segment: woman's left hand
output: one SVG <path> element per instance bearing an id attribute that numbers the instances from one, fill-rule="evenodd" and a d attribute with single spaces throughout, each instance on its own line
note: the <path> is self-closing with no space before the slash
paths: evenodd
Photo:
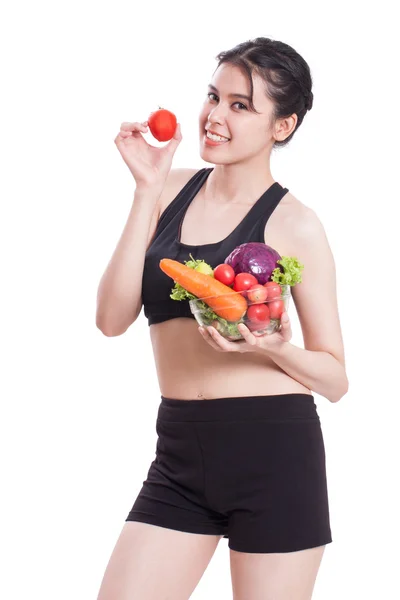
<path id="1" fill-rule="evenodd" d="M 268 350 L 276 350 L 291 340 L 292 334 L 291 326 L 288 314 L 284 312 L 281 317 L 281 329 L 273 334 L 267 334 L 260 336 L 256 336 L 243 324 L 238 325 L 238 329 L 245 339 L 232 342 L 220 335 L 218 331 L 213 326 L 205 327 L 199 327 L 199 330 L 204 339 L 216 350 L 220 352 L 257 352 L 268 353 Z"/>

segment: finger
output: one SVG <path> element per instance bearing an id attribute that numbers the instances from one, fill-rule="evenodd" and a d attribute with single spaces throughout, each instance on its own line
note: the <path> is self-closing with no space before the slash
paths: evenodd
<path id="1" fill-rule="evenodd" d="M 174 153 L 182 140 L 182 136 L 180 124 L 178 122 L 175 130 L 174 135 L 167 145 L 166 146 L 167 150 L 172 153 Z"/>
<path id="2" fill-rule="evenodd" d="M 121 123 L 120 130 L 123 131 L 133 132 L 136 131 L 142 131 L 147 129 L 148 123 L 147 121 L 141 123 L 139 122 L 125 122 Z"/>
<path id="3" fill-rule="evenodd" d="M 217 351 L 221 352 L 222 350 L 214 341 L 208 331 L 201 327 L 199 327 L 199 330 L 204 340 Z"/>
<path id="4" fill-rule="evenodd" d="M 281 332 L 280 332 L 282 336 L 285 341 L 289 341 L 291 338 L 292 333 L 290 320 L 288 315 L 287 312 L 283 312 L 281 316 Z"/>
<path id="5" fill-rule="evenodd" d="M 281 324 L 284 326 L 290 326 L 290 320 L 287 312 L 285 311 L 284 311 L 281 316 Z"/>
<path id="6" fill-rule="evenodd" d="M 121 138 L 125 138 L 132 137 L 132 132 L 128 131 L 121 130 L 119 134 L 120 139 Z"/>
<path id="7" fill-rule="evenodd" d="M 120 131 L 114 141 L 117 144 L 122 140 L 127 138 L 136 137 L 134 138 L 141 137 L 143 134 L 148 132 L 148 127 L 146 123 L 136 123 L 138 122 L 132 123 L 125 122 L 121 124 Z"/>
<path id="8" fill-rule="evenodd" d="M 247 343 L 253 346 L 258 345 L 258 340 L 256 336 L 249 330 L 247 326 L 242 323 L 238 325 L 238 329 Z"/>
<path id="9" fill-rule="evenodd" d="M 236 344 L 232 343 L 227 340 L 222 336 L 219 333 L 213 326 L 210 326 L 206 329 L 208 329 L 209 333 L 214 341 L 222 351 L 238 351 L 239 349 Z"/>

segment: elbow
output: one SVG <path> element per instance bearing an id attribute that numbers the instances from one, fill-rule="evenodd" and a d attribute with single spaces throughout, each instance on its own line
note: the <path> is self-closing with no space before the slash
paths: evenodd
<path id="1" fill-rule="evenodd" d="M 99 330 L 107 337 L 116 337 L 123 334 L 124 333 L 123 331 L 119 332 L 117 332 L 98 327 Z"/>
<path id="2" fill-rule="evenodd" d="M 114 315 L 110 314 L 106 314 L 98 309 L 96 313 L 96 326 L 106 337 L 115 337 L 124 334 L 128 329 L 137 319 L 141 311 L 142 305 L 139 306 L 134 313 L 128 314 L 123 314 L 119 313 Z"/>
<path id="3" fill-rule="evenodd" d="M 122 334 L 124 332 L 117 332 L 114 330 L 108 329 L 104 327 L 99 325 L 96 323 L 97 328 L 99 329 L 104 336 L 109 337 L 115 337 Z"/>
<path id="4" fill-rule="evenodd" d="M 113 326 L 104 322 L 97 318 L 96 319 L 96 327 L 107 337 L 116 337 L 121 335 L 127 331 L 128 327 L 123 327 L 125 328 L 119 327 L 118 329 L 115 325 Z"/>
<path id="5" fill-rule="evenodd" d="M 335 396 L 331 396 L 329 399 L 332 403 L 336 403 L 340 400 L 347 394 L 349 387 L 349 382 L 347 378 L 347 376 L 346 375 L 342 384 L 338 390 L 336 392 Z"/>

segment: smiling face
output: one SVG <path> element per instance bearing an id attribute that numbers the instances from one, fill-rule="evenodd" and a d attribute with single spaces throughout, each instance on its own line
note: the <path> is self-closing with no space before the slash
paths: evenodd
<path id="1" fill-rule="evenodd" d="M 199 117 L 200 141 L 200 155 L 203 160 L 215 164 L 231 164 L 247 160 L 263 154 L 268 158 L 275 140 L 271 126 L 271 119 L 273 112 L 273 102 L 266 96 L 265 83 L 257 74 L 253 73 L 253 104 L 258 113 L 253 112 L 250 107 L 250 83 L 246 75 L 237 67 L 228 63 L 224 63 L 218 67 L 212 78 L 204 104 Z M 207 136 L 207 132 L 212 132 L 221 138 L 211 134 L 211 139 Z"/>

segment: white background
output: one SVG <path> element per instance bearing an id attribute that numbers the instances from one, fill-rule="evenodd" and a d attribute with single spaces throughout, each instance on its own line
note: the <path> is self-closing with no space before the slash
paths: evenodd
<path id="1" fill-rule="evenodd" d="M 336 260 L 339 304 L 350 384 L 348 395 L 335 405 L 315 394 L 326 445 L 333 543 L 327 547 L 315 588 L 314 600 L 396 597 L 399 524 L 397 405 L 400 399 L 398 384 L 398 227 L 395 215 L 398 202 L 398 48 L 390 2 L 278 3 L 176 3 L 90 2 L 18 2 L 0 16 L 1 83 L 1 275 L 2 285 L 1 468 L 1 596 L 9 600 L 36 597 L 46 600 L 95 599 L 110 553 L 153 459 L 156 441 L 155 420 L 160 398 L 145 315 L 122 336 L 108 339 L 94 326 L 97 285 L 123 229 L 132 201 L 135 182 L 113 143 L 122 121 L 144 120 L 161 104 L 178 114 L 184 138 L 174 158 L 174 167 L 205 167 L 198 154 L 197 117 L 215 66 L 215 54 L 260 34 L 291 44 L 309 63 L 314 81 L 314 107 L 287 148 L 272 155 L 272 174 L 298 198 L 317 212 L 325 227 Z M 222 540 L 192 599 L 231 599 L 228 541 Z M 303 346 L 299 325 L 292 305 L 293 343 Z"/>

